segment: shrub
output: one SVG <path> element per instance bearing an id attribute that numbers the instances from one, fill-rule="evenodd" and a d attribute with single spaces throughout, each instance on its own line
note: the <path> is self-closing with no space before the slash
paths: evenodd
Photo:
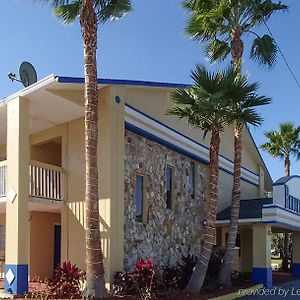
<path id="1" fill-rule="evenodd" d="M 133 277 L 139 296 L 141 300 L 148 300 L 155 299 L 156 297 L 155 293 L 156 281 L 156 271 L 153 265 L 153 260 L 149 259 L 145 261 L 144 260 L 140 258 L 137 262 L 135 268 L 134 267 Z"/>
<path id="2" fill-rule="evenodd" d="M 179 276 L 180 272 L 179 266 L 171 267 L 168 266 L 164 268 L 163 279 L 163 286 L 165 290 L 170 291 L 176 291 L 181 289 L 180 278 L 182 276 Z"/>
<path id="3" fill-rule="evenodd" d="M 225 253 L 225 249 L 223 248 L 214 247 L 212 250 L 207 272 L 206 277 L 207 280 L 211 280 L 216 279 L 219 273 L 221 266 Z"/>
<path id="4" fill-rule="evenodd" d="M 82 299 L 82 290 L 83 284 L 85 280 L 85 272 L 81 270 L 75 265 L 73 265 L 69 260 L 68 262 L 64 262 L 62 266 L 56 267 L 54 271 L 54 275 L 52 279 L 47 279 L 43 282 L 39 282 L 40 286 L 34 290 L 31 295 L 32 298 L 43 299 Z M 42 285 L 44 285 L 43 290 L 39 290 Z"/>
<path id="5" fill-rule="evenodd" d="M 136 294 L 136 289 L 134 279 L 132 275 L 132 273 L 124 272 L 118 272 L 114 275 L 113 288 L 113 294 L 118 295 L 132 295 Z"/>
<path id="6" fill-rule="evenodd" d="M 182 256 L 180 262 L 179 260 L 180 276 L 180 288 L 183 289 L 185 288 L 188 283 L 190 279 L 194 269 L 197 263 L 198 259 L 196 256 L 190 254 L 186 256 Z"/>
<path id="7" fill-rule="evenodd" d="M 173 267 L 166 267 L 164 270 L 164 285 L 166 289 L 170 291 L 181 290 L 185 288 L 191 276 L 198 260 L 196 256 L 190 255 L 186 255 L 188 256 L 182 256 L 180 260 L 177 262 L 177 266 Z"/>
<path id="8" fill-rule="evenodd" d="M 153 265 L 153 261 L 150 259 L 144 261 L 141 257 L 136 263 L 135 267 L 133 272 L 117 272 L 114 277 L 113 290 L 114 294 L 119 295 L 130 295 L 137 294 L 141 300 L 151 300 L 156 299 L 156 271 Z"/>

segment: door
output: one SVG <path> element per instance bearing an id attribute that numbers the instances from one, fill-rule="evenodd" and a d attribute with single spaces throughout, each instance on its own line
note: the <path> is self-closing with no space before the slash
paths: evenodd
<path id="1" fill-rule="evenodd" d="M 54 225 L 54 268 L 61 264 L 61 225 Z"/>

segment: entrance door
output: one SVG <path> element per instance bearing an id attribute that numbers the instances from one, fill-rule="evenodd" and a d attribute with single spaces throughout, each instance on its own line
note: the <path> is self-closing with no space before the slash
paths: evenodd
<path id="1" fill-rule="evenodd" d="M 61 225 L 54 225 L 54 268 L 61 264 Z"/>

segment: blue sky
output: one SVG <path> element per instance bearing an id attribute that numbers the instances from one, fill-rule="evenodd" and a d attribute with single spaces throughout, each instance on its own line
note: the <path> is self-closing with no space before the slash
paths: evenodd
<path id="1" fill-rule="evenodd" d="M 208 68 L 215 69 L 218 65 L 208 66 L 201 49 L 201 45 L 185 37 L 183 33 L 187 17 L 185 11 L 180 7 L 181 0 L 158 0 L 144 1 L 132 0 L 134 11 L 117 22 L 100 26 L 98 48 L 98 74 L 103 78 L 131 79 L 170 82 L 191 83 L 189 73 L 194 67 L 196 63 L 206 64 Z M 65 26 L 60 23 L 53 14 L 52 9 L 38 0 L 1 0 L 0 5 L 1 34 L 0 87 L 0 99 L 22 88 L 20 84 L 10 82 L 7 75 L 10 71 L 18 73 L 19 64 L 25 60 L 30 61 L 36 68 L 40 79 L 50 74 L 83 77 L 83 60 L 81 34 L 79 24 Z M 264 124 L 259 128 L 252 128 L 251 132 L 258 145 L 264 142 L 263 131 L 277 129 L 279 122 L 292 121 L 300 125 L 299 111 L 300 89 L 296 84 L 280 56 L 275 66 L 270 70 L 259 67 L 253 62 L 249 60 L 249 43 L 246 39 L 244 69 L 248 73 L 251 81 L 259 81 L 261 85 L 261 92 L 273 98 L 272 104 L 259 110 L 265 119 Z M 278 43 L 282 49 L 297 77 L 300 81 L 300 55 L 299 30 L 300 0 L 285 0 L 290 8 L 288 13 L 274 15 L 268 23 Z M 283 162 L 272 158 L 267 153 L 261 153 L 274 180 L 283 175 Z M 292 161 L 292 174 L 300 174 L 300 162 Z M 266 28 L 262 27 L 257 32 L 264 32 Z"/>

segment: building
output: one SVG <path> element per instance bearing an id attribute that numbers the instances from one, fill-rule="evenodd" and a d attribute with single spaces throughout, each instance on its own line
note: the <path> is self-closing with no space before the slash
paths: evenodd
<path id="1" fill-rule="evenodd" d="M 100 109 L 99 114 L 99 173 L 101 225 L 107 282 L 111 282 L 114 272 L 132 268 L 138 257 L 152 257 L 157 265 L 174 264 L 181 255 L 189 253 L 197 255 L 200 246 L 207 187 L 206 175 L 209 156 L 209 137 L 204 141 L 202 132 L 188 126 L 187 122 L 165 114 L 171 104 L 170 91 L 186 85 L 122 80 L 99 80 Z M 25 292 L 30 278 L 51 276 L 55 265 L 68 259 L 83 269 L 85 259 L 84 236 L 84 186 L 84 90 L 83 79 L 54 76 L 50 76 L 0 101 L 0 252 L 4 266 L 5 290 L 15 294 Z M 269 275 L 270 234 L 274 224 L 255 217 L 241 220 L 240 237 L 240 252 L 238 268 L 243 271 L 254 271 L 256 281 L 264 282 Z M 243 136 L 243 151 L 241 191 L 241 199 L 262 199 L 272 188 L 272 180 L 248 130 L 245 128 Z M 233 155 L 233 129 L 229 128 L 222 136 L 220 157 L 219 212 L 217 235 L 217 245 L 224 246 L 228 224 L 226 210 L 230 203 L 232 185 Z M 260 206 L 273 200 L 246 200 Z M 276 213 L 278 209 L 270 204 L 266 211 Z"/>

